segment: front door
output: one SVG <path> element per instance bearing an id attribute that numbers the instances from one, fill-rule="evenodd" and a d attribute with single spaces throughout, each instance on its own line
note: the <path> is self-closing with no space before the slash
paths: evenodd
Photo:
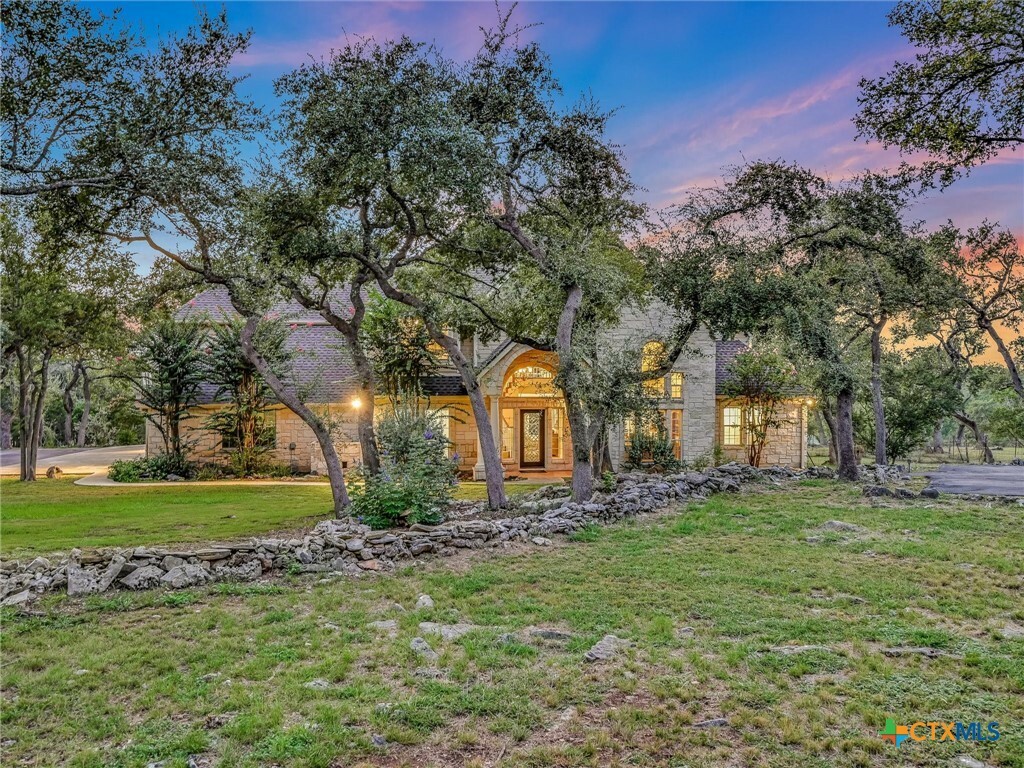
<path id="1" fill-rule="evenodd" d="M 520 468 L 542 468 L 544 464 L 545 443 L 544 439 L 545 431 L 545 410 L 520 410 Z"/>

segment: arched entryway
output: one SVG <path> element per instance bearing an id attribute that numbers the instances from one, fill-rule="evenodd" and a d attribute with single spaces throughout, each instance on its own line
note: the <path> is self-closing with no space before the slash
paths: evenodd
<path id="1" fill-rule="evenodd" d="M 555 385 L 556 369 L 552 355 L 529 350 L 518 356 L 506 368 L 499 397 L 500 453 L 507 475 L 570 471 L 571 467 L 571 449 L 563 398 Z"/>

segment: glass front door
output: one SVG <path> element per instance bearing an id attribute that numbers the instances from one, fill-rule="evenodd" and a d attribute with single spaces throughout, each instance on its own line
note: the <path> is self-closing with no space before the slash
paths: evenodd
<path id="1" fill-rule="evenodd" d="M 545 410 L 520 410 L 520 468 L 544 467 L 545 439 Z"/>

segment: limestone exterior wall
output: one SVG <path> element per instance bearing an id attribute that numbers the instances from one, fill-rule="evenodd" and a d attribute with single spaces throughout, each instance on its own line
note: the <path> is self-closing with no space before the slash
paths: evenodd
<path id="1" fill-rule="evenodd" d="M 784 422 L 777 428 L 770 431 L 762 456 L 761 465 L 766 466 L 778 465 L 799 468 L 806 468 L 807 406 L 799 401 L 791 401 L 779 407 L 777 411 Z M 747 451 L 745 445 L 735 446 L 724 446 L 723 441 L 723 409 L 737 402 L 721 396 L 718 400 L 718 416 L 715 430 L 716 442 L 721 446 L 727 460 L 747 463 Z"/>
<path id="2" fill-rule="evenodd" d="M 716 416 L 715 373 L 715 343 L 707 329 L 701 327 L 692 336 L 688 351 L 679 357 L 671 370 L 684 373 L 682 400 L 665 398 L 660 402 L 663 409 L 682 409 L 681 453 L 683 461 L 691 461 L 705 454 L 709 455 L 715 443 Z M 645 310 L 634 310 L 625 314 L 618 328 L 606 335 L 605 343 L 612 347 L 643 346 L 648 340 L 664 338 L 671 329 L 667 324 L 668 312 L 664 306 L 654 304 Z M 614 429 L 611 438 L 611 455 L 613 465 L 618 469 L 624 456 L 624 441 L 621 429 Z"/>
<path id="3" fill-rule="evenodd" d="M 276 462 L 290 466 L 297 472 L 326 471 L 321 450 L 312 430 L 295 414 L 284 406 L 276 406 L 271 409 L 276 423 L 275 447 L 271 455 Z M 188 444 L 189 454 L 195 461 L 215 463 L 227 462 L 229 452 L 221 447 L 221 436 L 215 431 L 204 428 L 203 424 L 218 406 L 204 406 L 193 410 L 192 414 L 181 423 L 181 433 Z M 360 462 L 360 452 L 355 425 L 343 406 L 335 405 L 330 407 L 329 414 L 335 425 L 335 445 L 344 466 L 353 467 Z M 147 420 L 146 431 L 146 455 L 150 456 L 163 453 L 164 447 L 160 432 Z M 322 411 L 328 406 L 311 406 Z"/>

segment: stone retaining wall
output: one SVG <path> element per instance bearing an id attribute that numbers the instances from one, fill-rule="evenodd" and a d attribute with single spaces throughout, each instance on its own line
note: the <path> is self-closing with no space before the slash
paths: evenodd
<path id="1" fill-rule="evenodd" d="M 728 464 L 702 473 L 690 471 L 670 475 L 624 474 L 617 476 L 614 491 L 595 493 L 589 503 L 571 503 L 567 486 L 547 486 L 516 500 L 515 516 L 498 519 L 456 519 L 437 526 L 416 525 L 402 530 L 374 530 L 351 519 L 321 521 L 305 536 L 287 539 L 256 538 L 247 542 L 219 544 L 184 550 L 149 547 L 87 551 L 76 550 L 58 559 L 37 557 L 29 562 L 9 561 L 0 564 L 0 597 L 5 605 L 23 605 L 46 591 L 65 589 L 70 596 L 94 594 L 114 588 L 137 590 L 162 586 L 177 589 L 223 580 L 248 581 L 272 572 L 362 574 L 368 571 L 388 571 L 407 559 L 451 555 L 461 549 L 478 549 L 518 541 L 549 545 L 549 536 L 572 533 L 592 524 L 606 524 L 641 514 L 658 511 L 684 499 L 702 499 L 715 492 L 738 491 L 742 482 L 780 481 L 805 477 L 832 477 L 831 470 L 820 468 L 798 471 L 783 467 L 757 469 L 739 464 Z M 482 503 L 461 509 L 461 514 L 483 512 Z"/>

